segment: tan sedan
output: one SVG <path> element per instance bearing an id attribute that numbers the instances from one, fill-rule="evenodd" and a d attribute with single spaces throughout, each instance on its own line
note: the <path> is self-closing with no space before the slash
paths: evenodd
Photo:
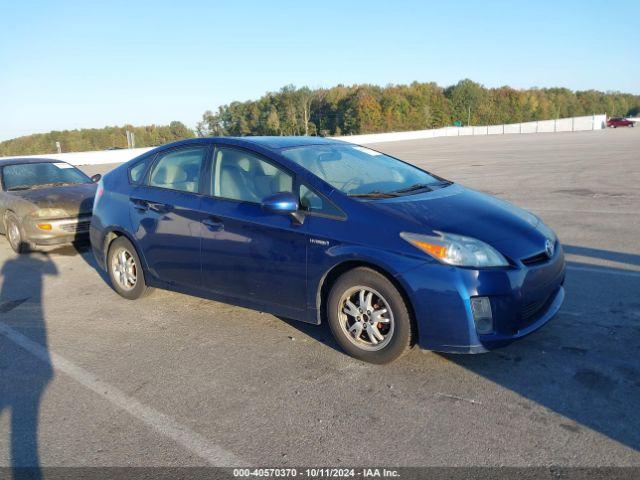
<path id="1" fill-rule="evenodd" d="M 94 196 L 99 175 L 90 178 L 74 166 L 61 161 L 43 158 L 17 158 L 15 159 L 0 159 L 0 233 L 5 234 L 12 249 L 18 253 L 23 253 L 37 245 L 54 245 L 74 242 L 88 238 Z"/>

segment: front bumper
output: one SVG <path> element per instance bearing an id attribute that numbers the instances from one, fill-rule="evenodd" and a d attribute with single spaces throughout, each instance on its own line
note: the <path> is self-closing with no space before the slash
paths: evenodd
<path id="1" fill-rule="evenodd" d="M 29 218 L 23 221 L 23 227 L 26 238 L 26 240 L 35 244 L 44 246 L 49 245 L 58 245 L 88 239 L 91 216 L 85 216 L 57 219 L 43 219 Z M 37 226 L 42 224 L 50 225 L 50 229 L 44 229 Z"/>
<path id="2" fill-rule="evenodd" d="M 565 263 L 562 249 L 559 245 L 553 257 L 537 265 L 525 266 L 521 264 L 505 269 L 492 269 L 478 270 L 458 268 L 437 264 L 424 265 L 406 272 L 399 277 L 409 294 L 417 322 L 420 348 L 453 353 L 482 353 L 506 345 L 540 328 L 556 315 L 564 300 Z M 471 299 L 476 295 L 490 298 L 494 327 L 493 333 L 482 335 L 477 333 L 471 307 Z"/>

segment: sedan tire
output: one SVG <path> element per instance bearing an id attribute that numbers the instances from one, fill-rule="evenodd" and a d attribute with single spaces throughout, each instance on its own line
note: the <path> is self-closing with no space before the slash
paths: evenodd
<path id="1" fill-rule="evenodd" d="M 25 240 L 25 236 L 18 217 L 12 213 L 7 213 L 5 220 L 5 230 L 7 239 L 13 251 L 19 254 L 29 253 L 30 248 L 30 244 Z"/>
<path id="2" fill-rule="evenodd" d="M 414 331 L 412 319 L 403 297 L 393 283 L 380 273 L 370 268 L 360 267 L 349 271 L 339 277 L 332 287 L 328 297 L 327 310 L 329 325 L 336 340 L 343 350 L 353 357 L 367 362 L 379 364 L 389 363 L 404 354 L 411 347 Z"/>
<path id="3" fill-rule="evenodd" d="M 141 298 L 149 294 L 153 290 L 145 283 L 144 273 L 140 259 L 135 248 L 126 237 L 122 236 L 116 239 L 110 244 L 107 256 L 107 268 L 111 284 L 115 291 L 124 298 L 131 300 Z"/>

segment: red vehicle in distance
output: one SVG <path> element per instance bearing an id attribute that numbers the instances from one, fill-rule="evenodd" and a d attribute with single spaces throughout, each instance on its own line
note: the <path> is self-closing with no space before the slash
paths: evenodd
<path id="1" fill-rule="evenodd" d="M 634 122 L 625 118 L 619 117 L 612 117 L 614 118 L 609 118 L 607 121 L 607 126 L 615 128 L 620 127 L 634 127 Z"/>

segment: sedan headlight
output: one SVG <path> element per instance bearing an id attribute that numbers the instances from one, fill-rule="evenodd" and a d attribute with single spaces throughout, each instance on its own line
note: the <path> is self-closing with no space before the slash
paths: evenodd
<path id="1" fill-rule="evenodd" d="M 434 236 L 404 232 L 399 235 L 405 240 L 417 248 L 443 263 L 456 266 L 481 268 L 486 267 L 502 267 L 510 265 L 503 255 L 489 245 L 475 238 L 439 232 L 434 232 L 439 236 Z"/>
<path id="2" fill-rule="evenodd" d="M 65 210 L 58 208 L 41 208 L 36 210 L 30 214 L 32 217 L 39 218 L 63 218 L 69 216 Z"/>

